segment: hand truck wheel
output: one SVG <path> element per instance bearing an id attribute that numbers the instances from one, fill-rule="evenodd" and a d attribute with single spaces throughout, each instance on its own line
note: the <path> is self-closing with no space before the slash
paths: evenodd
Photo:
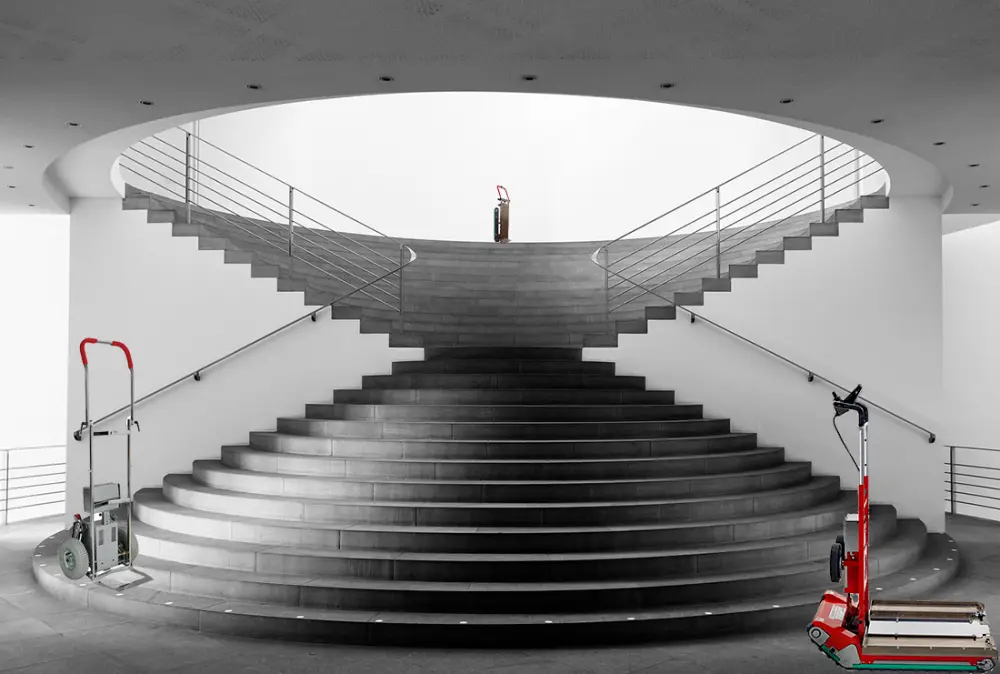
<path id="1" fill-rule="evenodd" d="M 131 558 L 128 557 L 128 535 L 127 526 L 123 525 L 118 525 L 118 532 L 119 562 L 133 564 L 139 553 L 139 546 L 134 531 L 131 536 Z"/>
<path id="2" fill-rule="evenodd" d="M 830 577 L 832 582 L 837 583 L 841 582 L 842 578 L 843 563 L 845 559 L 845 548 L 841 537 L 838 536 L 838 540 L 832 545 L 830 553 Z"/>
<path id="3" fill-rule="evenodd" d="M 57 551 L 57 556 L 64 575 L 71 580 L 78 580 L 86 575 L 90 567 L 89 553 L 81 540 L 74 538 L 67 538 L 60 545 Z"/>

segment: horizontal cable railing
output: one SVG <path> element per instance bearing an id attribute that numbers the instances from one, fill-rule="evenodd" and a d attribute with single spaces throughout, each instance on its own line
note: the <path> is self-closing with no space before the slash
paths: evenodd
<path id="1" fill-rule="evenodd" d="M 835 155 L 832 163 L 827 157 L 826 138 L 813 136 L 790 147 L 738 175 L 737 178 L 745 178 L 770 165 L 776 176 L 765 177 L 763 182 L 727 202 L 734 203 L 748 195 L 753 196 L 751 204 L 760 200 L 759 190 L 761 186 L 769 186 L 789 174 L 787 167 L 771 165 L 774 160 L 797 164 L 802 160 L 793 158 L 794 151 L 807 145 L 809 141 L 819 140 L 820 150 L 814 159 L 818 163 L 819 178 L 810 194 L 818 195 L 818 200 L 786 198 L 785 202 L 763 219 L 754 219 L 755 225 L 735 230 L 749 233 L 742 241 L 749 241 L 797 216 L 805 215 L 808 221 L 823 222 L 831 204 L 848 197 L 847 192 L 853 191 L 853 202 L 859 202 L 867 184 L 874 185 L 883 169 L 872 159 L 850 148 Z M 641 282 L 641 276 L 626 265 L 615 267 L 635 254 L 650 247 L 649 241 L 611 262 L 609 249 L 683 207 L 693 204 L 706 195 L 714 193 L 717 206 L 714 212 L 715 229 L 712 233 L 714 253 L 707 261 L 715 264 L 715 278 L 721 278 L 721 253 L 734 249 L 736 243 L 723 248 L 721 206 L 721 194 L 718 186 L 694 198 L 597 249 L 591 256 L 591 261 L 604 270 L 608 315 L 631 301 L 611 307 L 611 288 L 623 286 L 653 300 L 659 299 L 679 312 L 687 312 L 691 322 L 703 322 L 765 353 L 805 374 L 808 382 L 818 380 L 847 393 L 853 388 L 842 385 L 819 373 L 676 302 L 663 288 L 669 281 L 660 282 L 652 275 L 655 285 L 646 285 Z M 859 398 L 869 406 L 927 435 L 928 441 L 934 443 L 937 435 L 923 426 L 867 398 Z M 683 225 L 654 240 L 660 242 L 698 224 L 696 220 L 685 219 Z M 848 153 L 853 154 L 850 170 L 836 178 L 846 164 L 837 161 Z M 719 187 L 734 184 L 732 179 Z M 836 144 L 833 149 L 844 148 L 843 144 Z M 701 231 L 705 227 L 698 227 L 694 232 Z M 802 173 L 799 177 L 806 177 L 809 173 Z M 670 280 L 676 279 L 680 274 L 675 274 Z"/>
<path id="2" fill-rule="evenodd" d="M 948 445 L 948 458 L 945 464 L 946 501 L 952 514 L 966 514 L 987 519 L 1000 520 L 1000 448 L 972 446 Z"/>
<path id="3" fill-rule="evenodd" d="M 411 247 L 318 200 L 324 209 L 398 247 L 398 260 L 344 232 L 330 228 L 311 215 L 299 210 L 294 201 L 297 195 L 312 198 L 269 173 L 188 132 L 184 132 L 183 156 L 177 156 L 179 146 L 157 136 L 139 142 L 124 152 L 120 161 L 121 166 L 143 182 L 135 187 L 151 194 L 167 208 L 176 207 L 183 211 L 185 224 L 200 224 L 217 218 L 226 224 L 219 238 L 236 238 L 237 232 L 244 235 L 237 245 L 256 254 L 270 255 L 267 264 L 282 265 L 288 273 L 303 272 L 302 265 L 317 272 L 312 278 L 321 289 L 329 291 L 333 299 L 237 348 L 232 350 L 136 399 L 135 404 L 141 404 L 186 381 L 201 381 L 205 373 L 251 348 L 307 320 L 316 322 L 321 312 L 354 297 L 364 296 L 399 313 L 402 326 L 404 302 L 404 269 L 416 261 L 418 255 Z M 201 146 L 211 147 L 248 169 L 238 176 L 218 168 L 204 158 L 192 156 L 191 147 L 194 140 Z M 287 186 L 287 201 L 283 202 L 265 189 L 249 186 L 250 175 L 259 175 Z M 101 424 L 129 409 L 129 405 L 122 406 L 94 420 L 92 427 Z M 268 216 L 287 211 L 286 223 L 278 228 Z M 82 441 L 84 431 L 75 431 L 74 440 Z M 319 285 L 333 279 L 333 284 Z"/>
<path id="4" fill-rule="evenodd" d="M 63 512 L 65 502 L 66 478 L 65 445 L 60 445 L 47 446 L 19 447 L 0 449 L 0 525 L 40 517 L 54 515 Z"/>
<path id="5" fill-rule="evenodd" d="M 859 200 L 866 182 L 873 182 L 882 169 L 873 159 L 842 143 L 813 134 L 750 168 L 605 244 L 597 251 L 605 269 L 606 307 L 609 315 L 642 299 L 653 300 L 649 292 L 686 279 L 722 278 L 728 274 L 728 264 L 753 262 L 755 252 L 751 246 L 768 234 L 788 233 L 797 228 L 808 230 L 810 222 L 824 222 L 828 214 Z"/>

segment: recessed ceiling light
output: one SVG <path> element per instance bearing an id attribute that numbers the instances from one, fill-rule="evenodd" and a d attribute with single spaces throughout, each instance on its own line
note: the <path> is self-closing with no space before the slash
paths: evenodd
<path id="1" fill-rule="evenodd" d="M 9 170 L 14 168 L 13 166 L 5 165 L 2 168 L 6 170 Z"/>
<path id="2" fill-rule="evenodd" d="M 979 186 L 981 190 L 989 187 L 989 184 L 983 184 Z"/>
<path id="3" fill-rule="evenodd" d="M 943 141 L 937 141 L 932 144 L 936 146 L 941 146 L 945 145 L 945 142 Z"/>
<path id="4" fill-rule="evenodd" d="M 967 165 L 971 168 L 979 167 L 981 165 L 978 163 L 972 163 Z"/>
<path id="5" fill-rule="evenodd" d="M 138 102 L 142 105 L 146 106 L 150 106 L 154 105 L 154 102 L 149 100 L 141 100 Z"/>
<path id="6" fill-rule="evenodd" d="M 28 144 L 27 144 L 26 143 L 23 147 L 27 149 L 32 149 L 36 146 Z"/>
<path id="7" fill-rule="evenodd" d="M 789 104 L 793 102 L 794 100 L 795 99 L 787 98 L 785 99 L 780 100 L 781 105 L 782 104 Z"/>
<path id="8" fill-rule="evenodd" d="M 522 75 L 521 78 L 524 81 L 533 81 L 537 79 L 537 75 L 525 74 L 527 75 Z"/>
<path id="9" fill-rule="evenodd" d="M 35 208 L 35 204 L 28 204 L 28 206 L 33 208 L 34 206 Z"/>
<path id="10" fill-rule="evenodd" d="M 878 118 L 879 119 L 875 119 L 871 120 L 871 123 L 874 124 L 880 124 L 884 122 L 884 119 Z"/>
<path id="11" fill-rule="evenodd" d="M 73 127 L 78 127 L 81 125 L 77 122 L 69 121 L 65 123 L 68 124 L 66 125 Z"/>
<path id="12" fill-rule="evenodd" d="M 247 88 L 251 90 L 257 91 L 263 89 L 262 85 L 254 83 L 251 83 L 246 85 Z"/>
<path id="13" fill-rule="evenodd" d="M 384 75 L 379 77 L 379 80 L 383 82 L 390 82 L 394 81 L 395 78 L 391 76 Z"/>
<path id="14" fill-rule="evenodd" d="M 666 82 L 660 84 L 660 88 L 665 89 L 669 89 L 674 87 L 675 85 L 674 83 Z"/>
<path id="15" fill-rule="evenodd" d="M 10 189 L 14 189 L 17 187 L 14 185 L 8 185 L 8 188 Z"/>
<path id="16" fill-rule="evenodd" d="M 977 203 L 972 203 L 971 206 L 973 207 L 977 207 L 981 204 Z"/>

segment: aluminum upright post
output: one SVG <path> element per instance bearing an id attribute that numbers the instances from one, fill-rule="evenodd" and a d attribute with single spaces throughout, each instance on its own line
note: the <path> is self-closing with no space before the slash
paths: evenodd
<path id="1" fill-rule="evenodd" d="M 820 223 L 825 222 L 826 187 L 825 144 L 825 137 L 821 135 L 819 139 L 820 145 L 819 157 L 820 163 Z"/>
<path id="2" fill-rule="evenodd" d="M 294 204 L 294 187 L 289 186 L 288 191 L 288 217 L 287 221 L 288 227 L 288 245 L 289 271 L 293 270 L 294 265 L 293 244 Z"/>
<path id="3" fill-rule="evenodd" d="M 184 188 L 186 215 L 186 220 L 187 224 L 191 224 L 192 179 L 192 153 L 191 148 L 192 134 L 189 132 L 185 132 L 185 183 Z"/>
<path id="4" fill-rule="evenodd" d="M 606 319 L 610 320 L 610 281 L 609 277 L 610 273 L 609 268 L 609 251 L 607 245 L 603 249 L 605 280 L 605 284 L 604 288 L 605 292 L 605 297 Z"/>
<path id="5" fill-rule="evenodd" d="M 721 187 L 715 188 L 715 213 L 716 235 L 716 278 L 721 279 Z"/>
<path id="6" fill-rule="evenodd" d="M 399 304 L 400 330 L 404 332 L 404 309 L 403 305 L 404 299 L 404 267 L 405 263 L 404 259 L 405 253 L 405 249 L 401 244 L 400 249 L 399 262 L 400 266 L 399 271 L 399 286 L 398 290 L 399 294 Z"/>
<path id="7" fill-rule="evenodd" d="M 862 188 L 860 176 L 860 152 L 858 149 L 854 149 L 853 153 L 854 175 L 855 197 L 859 202 L 858 207 L 861 206 L 860 201 L 862 194 Z"/>
<path id="8" fill-rule="evenodd" d="M 955 465 L 956 459 L 956 450 L 955 446 L 949 446 L 949 466 L 950 488 L 950 498 L 951 514 L 957 514 L 956 478 L 956 469 Z"/>

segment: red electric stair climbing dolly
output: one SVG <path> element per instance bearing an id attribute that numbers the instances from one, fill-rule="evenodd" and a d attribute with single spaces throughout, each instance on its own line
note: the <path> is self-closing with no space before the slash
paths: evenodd
<path id="1" fill-rule="evenodd" d="M 851 411 L 858 413 L 860 441 L 858 504 L 857 516 L 848 515 L 848 524 L 857 523 L 857 540 L 849 542 L 839 535 L 831 553 L 831 581 L 839 582 L 846 571 L 845 594 L 826 591 L 812 622 L 807 629 L 810 638 L 827 656 L 845 669 L 968 672 L 989 672 L 995 667 L 998 655 L 996 646 L 990 634 L 983 604 L 976 602 L 950 602 L 871 600 L 869 593 L 868 563 L 869 543 L 869 491 L 867 443 L 868 408 L 857 399 L 862 388 L 859 384 L 844 400 L 834 394 L 835 418 Z M 848 545 L 856 550 L 845 551 Z"/>
<path id="2" fill-rule="evenodd" d="M 509 216 L 510 198 L 506 188 L 501 185 L 497 185 L 498 199 L 498 204 L 494 210 L 494 241 L 497 243 L 509 243 Z"/>

